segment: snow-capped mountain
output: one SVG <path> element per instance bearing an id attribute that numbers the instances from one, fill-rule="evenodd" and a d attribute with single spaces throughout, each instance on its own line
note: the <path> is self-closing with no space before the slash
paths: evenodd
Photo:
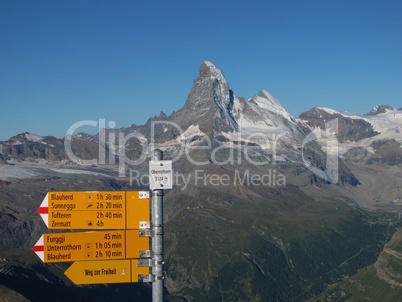
<path id="1" fill-rule="evenodd" d="M 395 111 L 395 110 L 392 106 L 380 104 L 377 104 L 372 110 L 366 114 L 364 114 L 368 116 L 373 115 L 375 115 L 383 113 L 386 113 L 388 111 Z"/>
<path id="2" fill-rule="evenodd" d="M 326 169 L 326 155 L 315 142 L 315 138 L 310 135 L 305 125 L 296 120 L 278 100 L 268 92 L 264 90 L 249 99 L 240 97 L 231 89 L 222 72 L 210 62 L 206 61 L 201 65 L 198 77 L 194 81 L 192 88 L 183 108 L 169 116 L 162 115 L 160 119 L 154 117 L 147 122 L 146 126 L 137 130 L 152 140 L 153 146 L 163 150 L 166 155 L 171 158 L 178 158 L 184 153 L 189 154 L 188 158 L 197 158 L 199 163 L 211 163 L 219 166 L 224 165 L 226 169 L 234 169 L 241 162 L 244 168 L 245 162 L 252 165 L 246 169 L 255 169 L 259 166 L 265 166 L 268 170 L 272 165 L 283 164 L 285 170 L 298 170 L 302 166 L 314 167 L 324 173 L 319 176 L 327 181 L 331 178 L 327 173 L 331 173 L 331 169 Z M 339 167 L 341 180 L 354 184 L 358 183 L 348 169 L 340 162 Z M 188 163 L 184 163 L 180 166 L 184 169 L 190 167 Z M 309 144 L 305 149 L 306 139 Z M 302 173 L 298 171 L 290 174 Z M 299 177 L 296 182 L 304 178 Z"/>
<path id="3" fill-rule="evenodd" d="M 258 146 L 262 155 L 268 157 L 276 153 L 276 161 L 284 161 L 288 159 L 294 161 L 301 160 L 300 151 L 302 141 L 305 136 L 304 131 L 295 119 L 277 99 L 268 92 L 264 90 L 249 99 L 238 97 L 230 87 L 221 71 L 210 62 L 206 61 L 201 65 L 199 75 L 195 80 L 184 107 L 165 119 L 161 120 L 167 122 L 153 127 L 158 136 L 159 148 L 169 151 L 179 150 L 178 144 L 190 147 L 195 144 L 201 144 L 207 140 L 211 140 L 213 144 L 217 144 L 227 148 L 235 148 L 241 144 Z M 148 130 L 144 135 L 151 135 Z"/>
<path id="4" fill-rule="evenodd" d="M 10 163 L 26 161 L 40 163 L 67 163 L 71 162 L 65 151 L 64 139 L 57 138 L 52 136 L 42 136 L 31 134 L 27 132 L 11 137 L 8 141 L 0 142 L 0 163 Z M 75 155 L 82 160 L 88 160 L 97 157 L 99 150 L 99 146 L 96 137 L 84 133 L 80 133 L 75 135 L 71 145 Z"/>
<path id="5" fill-rule="evenodd" d="M 281 103 L 265 90 L 248 100 L 237 96 L 230 88 L 222 72 L 210 62 L 206 61 L 201 65 L 199 75 L 194 82 L 193 86 L 183 108 L 171 116 L 169 120 L 179 124 L 184 131 L 191 126 L 197 126 L 204 134 L 217 136 L 222 135 L 228 135 L 235 132 L 244 132 L 243 134 L 255 133 L 255 131 L 282 132 L 284 129 L 295 128 L 296 121 L 292 115 L 285 109 Z"/>
<path id="6" fill-rule="evenodd" d="M 78 159 L 70 160 L 63 147 L 63 140 L 50 137 L 41 137 L 26 133 L 13 137 L 9 141 L 0 143 L 0 159 L 3 163 L 18 161 L 54 162 L 78 164 L 90 159 L 99 158 L 98 153 L 103 152 L 103 163 L 114 165 L 120 156 L 130 159 L 139 159 L 147 146 L 146 139 L 150 142 L 152 147 L 163 149 L 167 157 L 175 158 L 184 152 L 195 152 L 199 158 L 213 163 L 234 162 L 233 158 L 229 161 L 229 156 L 245 157 L 254 163 L 286 164 L 306 167 L 306 162 L 321 170 L 325 170 L 326 162 L 325 157 L 328 152 L 328 141 L 334 143 L 334 139 L 318 132 L 325 133 L 326 123 L 337 119 L 337 127 L 325 134 L 335 134 L 337 139 L 334 151 L 344 154 L 350 149 L 363 146 L 369 151 L 368 155 L 375 154 L 373 142 L 386 139 L 393 139 L 402 144 L 400 132 L 402 128 L 402 112 L 383 105 L 377 106 L 371 111 L 372 115 L 357 116 L 325 108 L 314 108 L 295 119 L 279 101 L 267 91 L 263 90 L 256 95 L 248 99 L 237 96 L 230 87 L 222 72 L 209 61 L 205 61 L 200 68 L 198 76 L 195 80 L 183 108 L 169 116 L 162 113 L 157 117 L 150 118 L 145 125 L 111 130 L 106 129 L 96 136 L 82 134 L 74 135 L 71 139 L 71 145 Z M 126 136 L 136 133 L 136 137 L 124 142 L 126 146 L 120 146 L 118 140 L 120 132 Z M 344 171 L 347 179 L 353 178 L 340 160 L 340 171 Z M 321 143 L 322 149 L 315 142 Z"/>
<path id="7" fill-rule="evenodd" d="M 341 154 L 344 154 L 353 148 L 365 148 L 369 155 L 375 153 L 373 146 L 379 141 L 395 140 L 400 146 L 402 143 L 402 110 L 393 110 L 392 106 L 378 105 L 368 115 L 360 116 L 342 112 L 326 108 L 314 108 L 306 112 L 302 113 L 299 117 L 300 122 L 305 124 L 312 130 L 319 128 L 324 130 L 325 123 L 331 120 L 337 119 L 338 125 L 337 137 L 339 142 L 339 150 Z M 323 146 L 326 143 L 322 142 Z"/>

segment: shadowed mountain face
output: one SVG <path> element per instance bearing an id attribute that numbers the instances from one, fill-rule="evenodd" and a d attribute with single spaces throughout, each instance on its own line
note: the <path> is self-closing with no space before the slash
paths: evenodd
<path id="1" fill-rule="evenodd" d="M 236 115 L 235 103 L 239 102 L 238 98 L 229 87 L 221 71 L 215 67 L 211 62 L 205 62 L 201 65 L 199 75 L 193 84 L 191 91 L 183 108 L 172 116 L 172 121 L 180 125 L 184 130 L 193 125 L 197 125 L 201 131 L 209 135 L 216 131 L 221 131 L 228 132 L 237 130 L 237 123 L 234 116 Z"/>
<path id="2" fill-rule="evenodd" d="M 329 109 L 315 108 L 295 119 L 274 96 L 264 90 L 249 99 L 239 97 L 231 89 L 222 72 L 209 61 L 202 64 L 183 108 L 169 116 L 163 113 L 148 120 L 146 124 L 117 129 L 104 129 L 97 135 L 76 134 L 63 139 L 36 136 L 26 132 L 0 143 L 0 214 L 1 221 L 0 260 L 0 283 L 9 289 L 7 294 L 21 298 L 18 293 L 32 301 L 41 301 L 42 297 L 35 297 L 34 290 L 38 287 L 76 297 L 81 294 L 97 301 L 125 301 L 128 291 L 133 290 L 138 299 L 149 300 L 149 286 L 139 285 L 76 288 L 62 275 L 68 265 L 43 265 L 30 248 L 46 230 L 36 210 L 48 191 L 94 191 L 147 189 L 149 148 L 160 148 L 164 153 L 164 159 L 173 159 L 174 189 L 165 191 L 164 211 L 165 229 L 165 285 L 169 301 L 305 301 L 325 292 L 327 286 L 340 282 L 375 262 L 383 247 L 400 223 L 395 214 L 398 210 L 398 203 L 389 203 L 401 195 L 398 180 L 400 161 L 398 131 L 400 117 L 398 111 L 381 113 L 365 118 L 343 114 Z M 24 275 L 28 276 L 33 285 L 27 285 Z M 372 171 L 386 168 L 381 175 Z M 383 140 L 383 134 L 394 140 Z M 369 211 L 364 208 L 375 208 L 379 211 Z"/>

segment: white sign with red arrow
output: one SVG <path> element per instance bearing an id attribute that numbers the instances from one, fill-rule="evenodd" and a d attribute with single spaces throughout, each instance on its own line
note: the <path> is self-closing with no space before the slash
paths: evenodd
<path id="1" fill-rule="evenodd" d="M 42 218 L 42 219 L 48 228 L 49 215 L 48 214 L 48 195 L 47 193 L 43 200 L 41 204 L 38 209 L 38 212 Z"/>
<path id="2" fill-rule="evenodd" d="M 32 249 L 38 256 L 42 261 L 43 262 L 45 262 L 44 249 L 44 236 L 42 235 L 37 242 L 33 247 Z"/>

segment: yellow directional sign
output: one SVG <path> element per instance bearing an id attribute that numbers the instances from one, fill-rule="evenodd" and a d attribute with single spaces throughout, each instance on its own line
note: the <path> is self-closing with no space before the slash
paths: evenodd
<path id="1" fill-rule="evenodd" d="M 120 260 L 98 261 L 75 262 L 65 271 L 65 275 L 75 284 L 94 284 L 117 283 L 124 283 L 139 282 L 139 275 L 149 275 L 150 271 L 150 267 L 138 267 L 138 260 L 134 259 L 132 260 Z"/>
<path id="2" fill-rule="evenodd" d="M 150 206 L 149 191 L 126 191 L 126 229 L 138 229 L 139 221 L 150 221 Z"/>
<path id="3" fill-rule="evenodd" d="M 150 246 L 149 241 L 149 237 L 139 237 L 139 230 L 125 230 L 115 231 L 86 232 L 62 233 L 43 234 L 33 248 L 34 252 L 46 263 L 57 262 L 64 262 L 113 259 L 140 258 L 140 251 L 149 250 Z"/>
<path id="4" fill-rule="evenodd" d="M 39 213 L 49 229 L 59 229 L 61 230 L 70 229 L 139 229 L 141 222 L 150 222 L 150 211 L 149 192 L 145 191 L 90 191 L 88 192 L 48 192 L 38 210 Z"/>

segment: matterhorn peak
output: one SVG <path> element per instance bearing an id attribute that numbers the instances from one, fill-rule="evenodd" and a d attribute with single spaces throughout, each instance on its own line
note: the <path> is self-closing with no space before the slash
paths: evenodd
<path id="1" fill-rule="evenodd" d="M 199 76 L 203 78 L 215 78 L 221 81 L 225 81 L 225 78 L 221 70 L 217 68 L 214 64 L 209 61 L 204 61 L 201 66 Z"/>
<path id="2" fill-rule="evenodd" d="M 238 106 L 234 104 L 238 102 L 237 96 L 231 91 L 227 82 L 224 77 L 223 73 L 212 63 L 208 61 L 201 63 L 199 76 L 195 79 L 191 90 L 184 107 L 174 115 L 175 122 L 181 125 L 182 128 L 185 129 L 192 125 L 198 127 L 203 132 L 209 134 L 213 132 L 217 133 L 233 131 L 237 130 L 237 124 L 234 118 Z"/>

